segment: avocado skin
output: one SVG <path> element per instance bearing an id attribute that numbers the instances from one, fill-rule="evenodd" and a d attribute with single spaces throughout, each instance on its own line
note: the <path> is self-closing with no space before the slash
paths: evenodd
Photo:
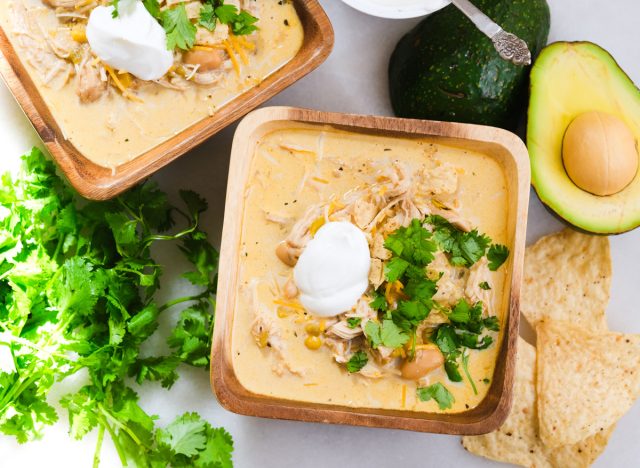
<path id="1" fill-rule="evenodd" d="M 472 123 L 496 126 L 512 130 L 517 127 L 526 105 L 529 67 L 517 66 L 500 58 L 491 40 L 484 35 L 452 4 L 429 16 L 401 39 L 391 57 L 389 68 L 389 81 L 392 106 L 396 115 L 402 117 Z M 473 0 L 474 4 L 506 30 L 515 34 L 528 44 L 534 58 L 546 44 L 550 26 L 550 12 L 546 0 Z"/>

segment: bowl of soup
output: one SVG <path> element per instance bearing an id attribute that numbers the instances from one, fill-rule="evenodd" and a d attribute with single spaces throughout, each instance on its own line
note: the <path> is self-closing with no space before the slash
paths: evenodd
<path id="1" fill-rule="evenodd" d="M 473 125 L 327 113 L 293 108 L 268 108 L 253 112 L 238 126 L 233 145 L 223 233 L 212 361 L 212 385 L 222 405 L 234 412 L 256 416 L 470 435 L 490 431 L 501 425 L 510 408 L 519 317 L 519 302 L 530 178 L 526 148 L 518 137 L 503 130 Z"/>
<path id="2" fill-rule="evenodd" d="M 0 73 L 68 179 L 81 194 L 89 198 L 102 199 L 113 197 L 175 159 L 314 69 L 328 56 L 333 44 L 333 32 L 328 19 L 316 0 L 227 0 L 215 9 L 211 3 L 199 0 L 189 2 L 124 0 L 116 3 L 79 0 L 10 0 L 0 5 Z"/>

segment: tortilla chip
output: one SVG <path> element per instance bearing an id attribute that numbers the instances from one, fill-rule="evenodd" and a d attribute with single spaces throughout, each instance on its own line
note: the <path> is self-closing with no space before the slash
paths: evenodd
<path id="1" fill-rule="evenodd" d="M 591 465 L 604 449 L 613 430 L 613 427 L 576 444 L 549 450 L 538 436 L 538 419 L 536 409 L 535 381 L 536 377 L 536 349 L 519 337 L 513 407 L 509 416 L 499 429 L 489 434 L 478 436 L 466 436 L 462 438 L 462 445 L 471 453 L 495 460 L 533 468 L 585 468 Z"/>
<path id="2" fill-rule="evenodd" d="M 535 409 L 535 385 L 536 359 L 535 348 L 519 337 L 513 404 L 511 412 L 503 425 L 495 431 L 481 436 L 466 436 L 462 438 L 462 445 L 470 452 L 491 459 L 515 464 L 527 467 L 543 468 L 552 466 L 547 458 L 544 447 L 537 434 L 537 417 Z"/>
<path id="3" fill-rule="evenodd" d="M 576 444 L 564 446 L 554 449 L 548 449 L 548 458 L 552 466 L 558 468 L 588 468 L 602 453 L 606 447 L 616 425 L 614 425 Z"/>
<path id="4" fill-rule="evenodd" d="M 540 436 L 545 445 L 552 448 L 576 443 L 588 437 L 604 432 L 628 411 L 640 394 L 640 335 L 606 332 L 595 333 L 568 322 L 550 321 L 540 322 L 537 328 L 538 359 L 537 366 L 538 376 L 537 387 Z"/>
<path id="5" fill-rule="evenodd" d="M 524 277 L 521 304 L 521 311 L 534 328 L 539 321 L 547 318 L 570 321 L 587 329 L 607 331 L 605 312 L 609 300 L 612 270 L 609 242 L 608 237 L 582 234 L 571 229 L 566 229 L 561 232 L 544 237 L 528 249 L 525 256 Z"/>

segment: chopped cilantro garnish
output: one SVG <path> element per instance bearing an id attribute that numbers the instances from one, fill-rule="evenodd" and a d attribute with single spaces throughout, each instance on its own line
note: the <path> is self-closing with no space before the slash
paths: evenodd
<path id="1" fill-rule="evenodd" d="M 369 304 L 372 309 L 379 312 L 387 312 L 388 306 L 386 299 L 384 295 L 376 291 L 373 299 Z"/>
<path id="2" fill-rule="evenodd" d="M 491 287 L 487 281 L 484 281 L 479 284 L 479 287 L 484 290 L 491 290 Z"/>
<path id="3" fill-rule="evenodd" d="M 203 27 L 211 31 L 215 30 L 218 21 L 222 24 L 229 26 L 234 35 L 245 35 L 250 34 L 259 29 L 255 25 L 259 20 L 245 10 L 239 11 L 235 5 L 230 5 L 224 4 L 224 0 L 207 0 L 201 9 L 198 22 Z"/>
<path id="4" fill-rule="evenodd" d="M 492 244 L 487 254 L 487 258 L 489 261 L 489 269 L 492 271 L 496 271 L 507 259 L 509 255 L 509 250 L 506 246 L 499 244 Z"/>
<path id="5" fill-rule="evenodd" d="M 418 219 L 414 219 L 408 227 L 402 227 L 397 230 L 387 237 L 384 244 L 385 248 L 392 252 L 396 258 L 400 258 L 419 267 L 423 267 L 430 263 L 433 259 L 437 246 L 431 239 L 431 233 L 426 229 L 422 225 Z"/>
<path id="6" fill-rule="evenodd" d="M 359 326 L 362 320 L 362 318 L 360 317 L 351 317 L 347 318 L 347 326 L 352 329 L 354 329 L 358 326 Z"/>
<path id="7" fill-rule="evenodd" d="M 353 373 L 358 372 L 366 365 L 368 361 L 368 357 L 365 352 L 360 350 L 353 354 L 349 360 L 346 364 L 346 369 L 347 367 L 348 372 Z"/>
<path id="8" fill-rule="evenodd" d="M 197 28 L 190 20 L 184 2 L 161 12 L 161 21 L 167 35 L 167 49 L 172 50 L 179 48 L 185 50 L 191 49 L 195 43 Z"/>
<path id="9" fill-rule="evenodd" d="M 460 230 L 444 218 L 437 215 L 430 215 L 426 221 L 433 226 L 433 238 L 435 239 L 442 251 L 448 254 L 450 263 L 455 266 L 459 266 L 470 267 L 484 256 L 491 242 L 489 237 L 474 230 L 467 232 Z"/>
<path id="10" fill-rule="evenodd" d="M 417 389 L 417 394 L 420 401 L 426 402 L 432 399 L 435 400 L 441 410 L 450 409 L 455 401 L 454 397 L 444 385 L 438 382 L 427 387 L 421 387 Z"/>
<path id="11" fill-rule="evenodd" d="M 483 305 L 480 301 L 472 306 L 463 297 L 447 315 L 451 323 L 440 325 L 431 338 L 445 356 L 445 370 L 450 380 L 457 382 L 462 380 L 458 367 L 458 360 L 462 357 L 463 371 L 465 364 L 466 348 L 473 349 L 485 349 L 493 343 L 493 338 L 488 335 L 482 335 L 484 330 L 499 331 L 499 323 L 497 317 L 482 318 Z M 471 387 L 475 387 L 473 381 Z"/>
<path id="12" fill-rule="evenodd" d="M 385 319 L 381 323 L 370 321 L 365 325 L 365 333 L 373 349 L 383 346 L 395 349 L 407 343 L 410 337 L 405 333 L 391 320 Z"/>
<path id="13" fill-rule="evenodd" d="M 394 257 L 386 263 L 384 269 L 385 277 L 388 282 L 394 282 L 400 279 L 404 274 L 408 267 L 409 267 L 410 263 L 402 258 Z"/>

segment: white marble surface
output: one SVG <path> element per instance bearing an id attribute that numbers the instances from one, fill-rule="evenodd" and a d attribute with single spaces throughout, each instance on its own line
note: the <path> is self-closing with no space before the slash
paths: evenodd
<path id="1" fill-rule="evenodd" d="M 457 437 L 395 431 L 265 420 L 234 415 L 222 409 L 211 392 L 206 373 L 185 369 L 180 380 L 170 392 L 151 386 L 140 391 L 143 408 L 160 416 L 161 425 L 185 411 L 197 411 L 215 424 L 225 426 L 234 436 L 236 447 L 234 459 L 238 467 L 293 468 L 334 466 L 384 468 L 392 466 L 461 467 L 490 467 L 498 464 L 469 455 L 461 447 Z M 336 34 L 336 45 L 331 57 L 316 71 L 274 99 L 270 104 L 293 105 L 335 111 L 391 115 L 387 91 L 386 70 L 389 56 L 398 38 L 415 24 L 417 20 L 386 20 L 368 17 L 335 0 L 321 0 L 333 23 Z M 635 82 L 640 84 L 640 34 L 637 27 L 640 10 L 639 0 L 549 0 L 552 11 L 551 40 L 589 40 L 600 44 L 610 51 Z M 187 186 L 206 195 L 212 205 L 206 221 L 213 238 L 218 240 L 221 229 L 228 157 L 233 128 L 229 128 L 158 174 L 156 178 L 166 190 L 173 192 Z M 67 425 L 64 420 L 47 431 L 42 441 L 21 446 L 0 436 L 0 467 L 86 467 L 91 465 L 94 445 L 94 436 L 77 443 L 66 435 Z M 640 312 L 636 303 L 640 260 L 640 230 L 611 238 L 614 261 L 614 281 L 608 321 L 612 330 L 640 333 Z M 0 166 L 3 170 L 15 164 L 16 156 L 40 141 L 4 86 L 0 84 Z M 600 467 L 640 466 L 640 402 L 620 421 L 606 451 L 595 464 Z M 563 225 L 545 210 L 533 194 L 530 207 L 529 242 L 533 241 L 543 234 L 560 229 Z M 175 295 L 187 287 L 181 280 L 166 282 L 162 294 Z M 103 454 L 104 467 L 117 467 L 117 458 L 106 442 Z M 160 252 L 156 255 L 161 262 L 179 263 L 173 252 Z M 161 330 L 150 346 L 161 347 L 164 341 Z M 62 395 L 68 389 L 57 389 Z M 66 386 L 79 385 L 79 380 Z"/>

